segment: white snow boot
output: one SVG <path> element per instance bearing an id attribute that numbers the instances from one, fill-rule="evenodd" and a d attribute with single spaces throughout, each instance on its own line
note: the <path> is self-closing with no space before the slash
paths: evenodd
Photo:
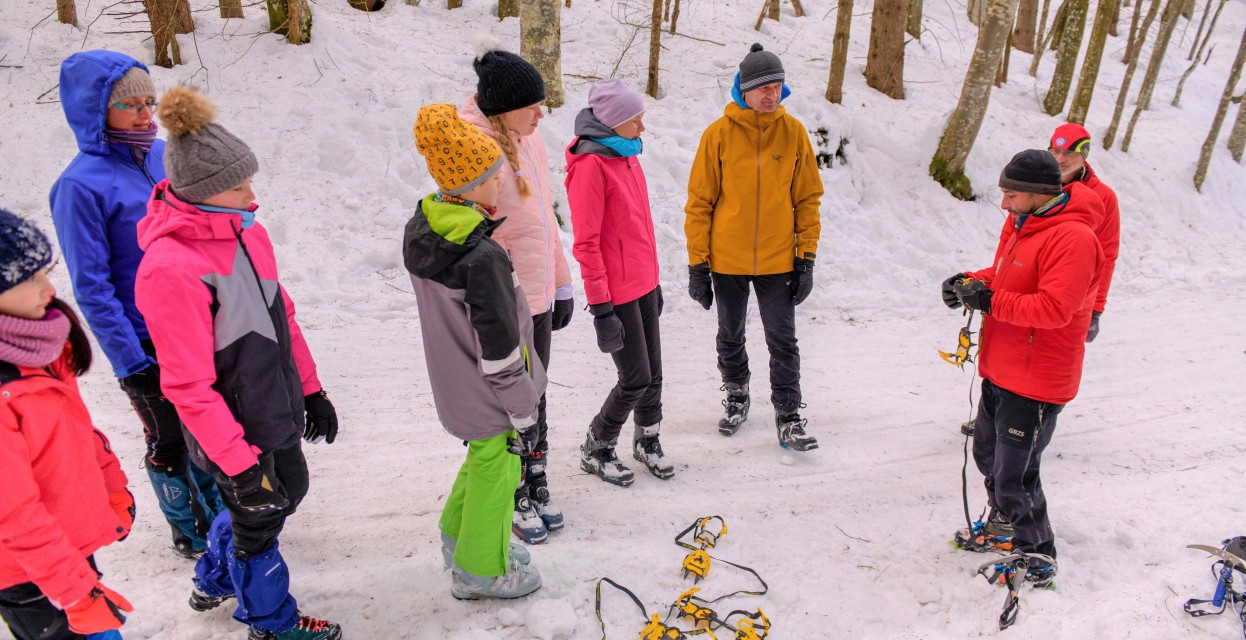
<path id="1" fill-rule="evenodd" d="M 648 426 L 635 425 L 633 447 L 634 458 L 645 465 L 653 475 L 661 479 L 670 479 L 675 473 L 674 465 L 664 456 L 659 439 L 660 423 Z"/>

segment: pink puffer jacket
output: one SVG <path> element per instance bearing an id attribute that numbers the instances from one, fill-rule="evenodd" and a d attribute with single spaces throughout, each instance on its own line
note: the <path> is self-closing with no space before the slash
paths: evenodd
<path id="1" fill-rule="evenodd" d="M 492 236 L 509 254 L 533 315 L 550 311 L 559 288 L 563 299 L 571 296 L 571 277 L 560 238 L 551 195 L 551 180 L 545 145 L 539 129 L 528 136 L 515 138 L 522 172 L 533 188 L 533 194 L 526 198 L 520 198 L 515 170 L 506 161 L 500 170 L 501 182 L 497 206 L 499 216 L 507 217 Z M 480 110 L 473 95 L 463 104 L 460 116 L 497 141 L 498 135 L 491 122 Z"/>

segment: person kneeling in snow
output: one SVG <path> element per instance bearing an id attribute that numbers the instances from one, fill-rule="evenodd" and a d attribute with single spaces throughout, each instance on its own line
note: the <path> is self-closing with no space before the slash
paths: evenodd
<path id="1" fill-rule="evenodd" d="M 448 496 L 440 521 L 444 567 L 452 568 L 452 595 L 458 599 L 513 598 L 529 595 L 541 586 L 541 578 L 524 547 L 509 544 L 514 496 L 521 477 L 520 456 L 533 452 L 539 439 L 538 403 L 546 387 L 546 375 L 533 345 L 533 318 L 507 253 L 489 236 L 503 220 L 495 218 L 499 185 L 496 177 L 504 158 L 494 140 L 460 117 L 452 104 L 422 106 L 414 126 L 415 142 L 439 188 L 423 199 L 405 229 L 403 251 L 405 267 L 412 274 L 428 371 L 439 419 L 449 433 L 467 443 L 468 453 Z"/>
<path id="2" fill-rule="evenodd" d="M 233 618 L 250 626 L 250 640 L 334 640 L 342 637 L 339 625 L 302 615 L 289 591 L 289 570 L 279 551 L 278 535 L 307 492 L 309 478 L 300 440 L 334 442 L 338 429 L 335 409 L 323 391 L 312 356 L 296 321 L 293 302 L 279 283 L 273 247 L 266 230 L 256 220 L 251 178 L 258 170 L 257 158 L 246 144 L 215 122 L 212 103 L 189 87 L 175 87 L 161 97 L 158 115 L 170 134 L 164 158 L 168 178 L 155 186 L 146 217 L 138 225 L 139 242 L 145 253 L 137 275 L 136 298 L 162 362 L 161 388 L 177 410 L 191 437 L 188 443 L 198 465 L 213 472 L 228 509 L 211 524 L 207 552 L 197 562 L 190 606 L 199 611 L 210 609 L 236 595 L 239 604 Z"/>
<path id="3" fill-rule="evenodd" d="M 1057 557 L 1040 476 L 1040 457 L 1052 438 L 1058 414 L 1077 393 L 1088 331 L 1104 257 L 1091 225 L 1103 214 L 1099 197 L 1079 183 L 1062 192 L 1060 167 L 1050 153 L 1032 149 L 1016 154 L 1001 174 L 1002 208 L 1011 214 L 1004 223 L 1015 228 L 998 245 L 993 266 L 978 271 L 957 273 L 942 282 L 943 299 L 950 308 L 966 307 L 984 313 L 978 371 L 984 377 L 973 436 L 973 457 L 984 478 L 991 513 L 987 531 L 999 536 L 1012 535 L 1012 547 L 1019 552 Z M 1026 580 L 1039 587 L 1052 583 L 1056 566 L 1035 560 L 1029 566 Z"/>

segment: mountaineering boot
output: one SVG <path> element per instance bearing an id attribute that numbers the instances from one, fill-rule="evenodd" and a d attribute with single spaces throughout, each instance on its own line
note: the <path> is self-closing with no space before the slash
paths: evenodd
<path id="1" fill-rule="evenodd" d="M 186 470 L 168 466 L 153 468 L 149 462 L 146 471 L 156 496 L 160 510 L 171 527 L 174 552 L 185 558 L 197 559 L 206 547 L 206 542 L 198 531 L 199 527 L 191 504 L 195 498 L 186 475 Z"/>
<path id="2" fill-rule="evenodd" d="M 456 599 L 467 600 L 486 598 L 512 599 L 527 596 L 541 587 L 541 577 L 536 568 L 529 565 L 510 563 L 505 574 L 497 577 L 478 576 L 465 571 L 457 566 L 453 568 L 452 583 L 452 594 Z"/>
<path id="3" fill-rule="evenodd" d="M 776 426 L 780 445 L 791 450 L 802 452 L 817 449 L 818 445 L 816 438 L 806 433 L 805 428 L 807 424 L 807 420 L 801 418 L 797 412 L 776 415 Z"/>
<path id="4" fill-rule="evenodd" d="M 552 501 L 548 485 L 548 478 L 545 471 L 548 453 L 548 444 L 542 444 L 540 448 L 533 452 L 531 458 L 525 459 L 525 472 L 528 489 L 528 494 L 536 511 L 548 531 L 555 531 L 562 528 L 564 524 L 563 512 Z"/>
<path id="5" fill-rule="evenodd" d="M 1036 556 L 1031 556 L 1030 562 L 1025 577 L 1025 582 L 1029 584 L 1036 589 L 1053 589 L 1055 586 L 1054 581 L 1057 571 L 1057 566 L 1055 562 L 1049 562 Z"/>
<path id="6" fill-rule="evenodd" d="M 994 536 L 1011 538 L 1014 534 L 1014 530 L 1009 518 L 999 510 L 992 508 L 985 525 L 985 532 Z"/>
<path id="7" fill-rule="evenodd" d="M 457 545 L 457 541 L 444 533 L 441 533 L 441 550 L 443 561 L 443 569 L 448 570 L 454 566 L 453 559 L 454 551 Z M 509 562 L 512 564 L 521 564 L 526 565 L 531 562 L 531 557 L 530 553 L 524 546 L 514 543 L 509 543 Z"/>
<path id="8" fill-rule="evenodd" d="M 596 475 L 606 482 L 625 487 L 631 485 L 634 481 L 634 473 L 620 462 L 615 452 L 616 439 L 609 441 L 602 441 L 595 438 L 590 429 L 585 441 L 580 448 L 580 466 L 584 471 Z"/>
<path id="9" fill-rule="evenodd" d="M 217 607 L 226 601 L 235 597 L 235 593 L 228 593 L 221 596 L 212 596 L 201 590 L 197 587 L 193 587 L 189 600 L 189 606 L 194 610 L 200 612 L 208 611 Z"/>
<path id="10" fill-rule="evenodd" d="M 295 626 L 281 633 L 270 632 L 254 627 L 250 628 L 248 640 L 339 640 L 343 637 L 340 625 L 325 620 L 321 620 L 299 613 L 299 618 Z"/>
<path id="11" fill-rule="evenodd" d="M 661 479 L 670 479 L 675 473 L 674 465 L 665 458 L 659 439 L 660 423 L 652 425 L 646 426 L 635 425 L 633 447 L 634 458 L 645 465 L 653 475 Z"/>
<path id="12" fill-rule="evenodd" d="M 512 533 L 522 541 L 528 544 L 541 544 L 547 539 L 547 529 L 535 509 L 528 495 L 528 486 L 521 480 L 515 494 L 515 505 L 512 521 Z"/>
<path id="13" fill-rule="evenodd" d="M 987 532 L 988 522 L 980 519 L 967 529 L 959 529 L 955 532 L 952 544 L 962 550 L 981 553 L 991 551 L 1005 553 L 1011 553 L 1013 550 L 1012 535 L 998 535 Z"/>
<path id="14" fill-rule="evenodd" d="M 727 436 L 733 435 L 747 419 L 750 406 L 750 398 L 747 384 L 726 383 L 720 388 L 728 393 L 722 403 L 725 410 L 725 416 L 719 420 L 719 433 Z"/>

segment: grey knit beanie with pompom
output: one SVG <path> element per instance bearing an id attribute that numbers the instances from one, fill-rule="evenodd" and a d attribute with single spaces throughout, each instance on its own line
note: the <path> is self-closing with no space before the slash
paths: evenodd
<path id="1" fill-rule="evenodd" d="M 258 172 L 258 161 L 251 149 L 241 140 L 214 121 L 215 111 L 210 101 L 194 89 L 186 86 L 178 86 L 166 92 L 160 100 L 158 115 L 169 135 L 164 156 L 164 165 L 172 190 L 177 196 L 190 203 L 199 203 L 238 185 Z"/>

